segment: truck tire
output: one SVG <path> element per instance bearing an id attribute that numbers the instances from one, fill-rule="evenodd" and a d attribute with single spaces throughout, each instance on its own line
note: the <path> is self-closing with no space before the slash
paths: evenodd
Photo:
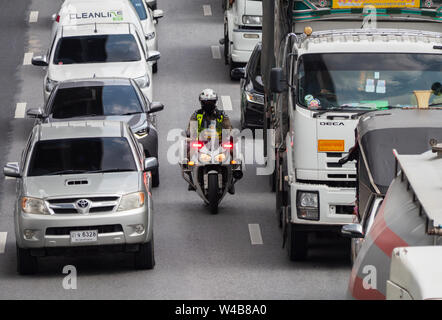
<path id="1" fill-rule="evenodd" d="M 287 247 L 289 259 L 292 261 L 302 261 L 306 260 L 308 252 L 308 233 L 304 231 L 297 231 L 293 229 L 293 224 L 289 222 L 287 228 L 288 228 L 287 233 Z"/>
<path id="2" fill-rule="evenodd" d="M 29 275 L 37 273 L 38 269 L 37 257 L 32 256 L 30 251 L 29 249 L 25 249 L 19 248 L 17 244 L 16 246 L 17 260 L 17 270 L 19 274 L 24 275 Z"/>
<path id="3" fill-rule="evenodd" d="M 156 170 L 152 171 L 152 187 L 155 188 L 159 187 L 160 184 L 159 169 L 154 169 Z"/>
<path id="4" fill-rule="evenodd" d="M 216 174 L 209 174 L 208 177 L 208 197 L 211 214 L 217 214 L 218 212 L 218 189 L 219 191 L 218 182 L 218 175 Z"/>
<path id="5" fill-rule="evenodd" d="M 134 265 L 136 269 L 141 270 L 146 270 L 153 269 L 155 265 L 154 248 L 154 239 L 152 234 L 152 238 L 151 241 L 146 243 L 140 244 L 140 246 L 139 251 L 134 254 Z"/>

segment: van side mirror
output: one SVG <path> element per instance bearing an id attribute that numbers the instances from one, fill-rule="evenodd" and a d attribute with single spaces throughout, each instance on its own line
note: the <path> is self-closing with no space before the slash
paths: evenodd
<path id="1" fill-rule="evenodd" d="M 157 158 L 153 157 L 149 157 L 144 160 L 144 170 L 145 172 L 149 171 L 153 171 L 157 169 L 158 169 L 159 166 Z"/>
<path id="2" fill-rule="evenodd" d="M 32 65 L 37 66 L 47 66 L 49 65 L 48 60 L 46 55 L 42 55 L 44 56 L 36 56 L 32 58 Z"/>
<path id="3" fill-rule="evenodd" d="M 161 10 L 157 9 L 159 10 L 154 10 L 153 13 L 153 18 L 155 19 L 159 19 L 164 17 L 164 12 L 165 11 Z"/>
<path id="4" fill-rule="evenodd" d="M 43 110 L 40 108 L 31 108 L 33 109 L 29 109 L 26 113 L 28 118 L 36 118 L 40 119 L 43 118 Z"/>
<path id="5" fill-rule="evenodd" d="M 20 170 L 19 166 L 17 162 L 11 162 L 7 163 L 3 170 L 5 178 L 6 177 L 19 178 L 21 177 Z"/>
<path id="6" fill-rule="evenodd" d="M 152 102 L 150 108 L 147 113 L 150 114 L 158 112 L 163 110 L 164 109 L 164 105 L 160 102 Z"/>
<path id="7" fill-rule="evenodd" d="M 235 79 L 242 79 L 246 77 L 246 73 L 245 68 L 234 68 L 231 72 L 231 77 Z"/>
<path id="8" fill-rule="evenodd" d="M 153 51 L 149 51 L 148 55 L 146 60 L 149 62 L 151 62 L 158 61 L 160 59 L 161 55 L 159 51 L 157 51 L 151 50 Z"/>
<path id="9" fill-rule="evenodd" d="M 282 68 L 272 68 L 270 75 L 270 88 L 271 92 L 276 93 L 280 93 L 284 92 L 287 88 L 286 78 L 285 80 L 284 77 Z"/>
<path id="10" fill-rule="evenodd" d="M 344 225 L 341 230 L 341 235 L 348 238 L 364 238 L 365 236 L 363 230 L 363 228 L 361 224 L 346 224 L 348 225 Z"/>

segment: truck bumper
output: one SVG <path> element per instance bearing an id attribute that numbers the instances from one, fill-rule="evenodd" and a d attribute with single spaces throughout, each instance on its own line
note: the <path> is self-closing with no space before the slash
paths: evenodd
<path id="1" fill-rule="evenodd" d="M 261 41 L 262 37 L 262 30 L 250 30 L 238 29 L 233 31 L 233 35 L 231 41 L 233 42 L 232 49 L 232 54 L 231 58 L 233 62 L 238 63 L 246 63 L 248 62 L 253 51 L 257 43 Z"/>
<path id="2" fill-rule="evenodd" d="M 351 213 L 354 207 L 355 198 L 356 198 L 355 190 L 351 188 L 335 188 L 322 185 L 308 184 L 295 182 L 290 184 L 291 210 L 291 216 L 290 221 L 294 224 L 298 224 L 311 227 L 317 226 L 320 230 L 333 229 L 337 226 L 348 224 L 353 222 L 353 214 Z M 298 217 L 297 202 L 297 196 L 298 192 L 317 192 L 319 197 L 319 220 L 307 220 Z"/>

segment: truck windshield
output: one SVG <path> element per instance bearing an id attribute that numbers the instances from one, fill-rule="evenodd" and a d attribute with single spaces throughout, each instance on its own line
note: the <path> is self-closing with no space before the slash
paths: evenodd
<path id="1" fill-rule="evenodd" d="M 80 36 L 60 38 L 55 51 L 53 63 L 58 65 L 65 64 L 96 63 L 111 62 L 122 62 L 141 61 L 140 49 L 133 35 L 129 34 L 118 34 L 114 35 Z"/>
<path id="2" fill-rule="evenodd" d="M 106 86 L 94 86 L 67 88 L 57 89 L 52 105 L 50 109 L 50 113 L 54 119 L 63 119 L 76 117 L 99 116 L 117 116 L 144 112 L 135 89 L 129 85 L 108 85 Z"/>
<path id="3" fill-rule="evenodd" d="M 324 110 L 336 108 L 349 109 L 378 109 L 396 107 L 417 107 L 417 102 L 413 90 L 431 90 L 430 105 L 437 105 L 442 104 L 442 55 L 432 54 L 384 53 L 330 53 L 328 54 L 307 54 L 300 57 L 298 68 L 298 103 L 302 106 L 314 110 Z"/>
<path id="4" fill-rule="evenodd" d="M 133 155 L 127 139 L 120 137 L 108 137 L 104 138 L 91 138 L 52 140 L 41 141 L 37 142 L 33 150 L 27 176 L 38 176 L 64 174 L 87 173 L 105 171 L 107 172 L 136 171 L 137 169 Z"/>

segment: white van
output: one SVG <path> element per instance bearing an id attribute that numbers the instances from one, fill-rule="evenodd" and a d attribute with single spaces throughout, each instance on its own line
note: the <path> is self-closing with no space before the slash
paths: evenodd
<path id="1" fill-rule="evenodd" d="M 47 55 L 33 57 L 32 65 L 47 67 L 43 85 L 45 102 L 47 101 L 55 85 L 60 81 L 89 78 L 98 78 L 121 77 L 133 79 L 138 85 L 147 99 L 152 102 L 152 69 L 150 64 L 158 60 L 161 55 L 156 51 L 146 51 L 142 41 L 142 36 L 134 25 L 129 23 L 95 23 L 75 26 L 63 26 L 57 30 Z"/>

